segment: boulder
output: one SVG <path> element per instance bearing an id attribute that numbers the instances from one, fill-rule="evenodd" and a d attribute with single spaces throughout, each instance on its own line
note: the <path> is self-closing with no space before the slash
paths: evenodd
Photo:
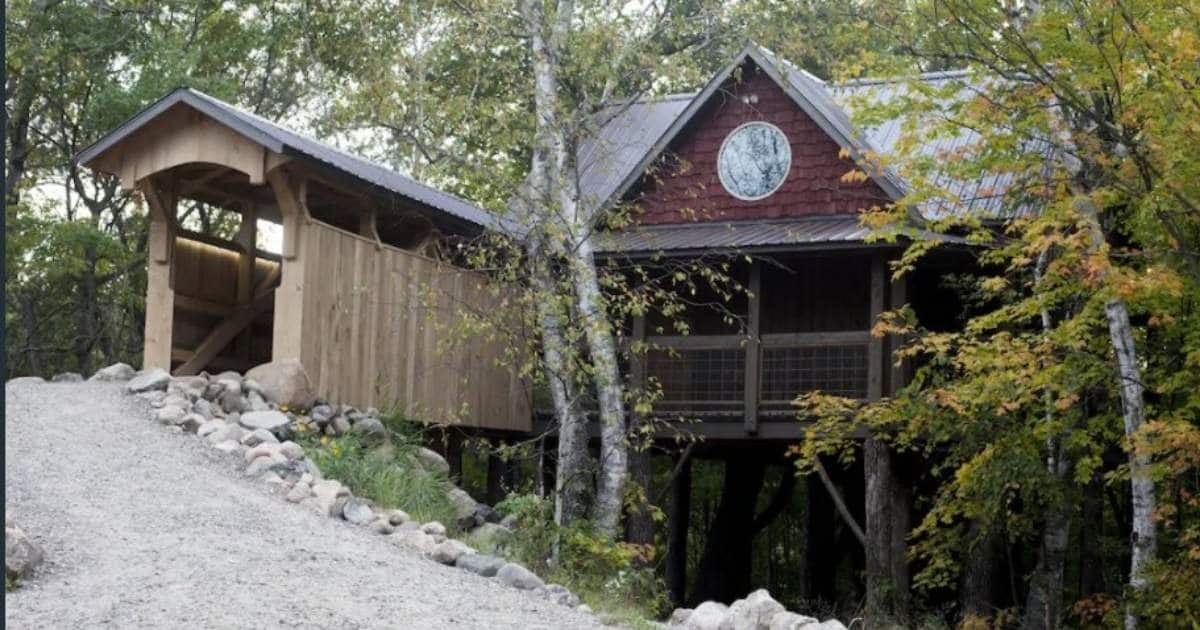
<path id="1" fill-rule="evenodd" d="M 376 418 L 367 417 L 359 420 L 352 425 L 350 432 L 361 436 L 365 444 L 370 445 L 378 445 L 388 441 L 388 432 L 381 421 Z"/>
<path id="2" fill-rule="evenodd" d="M 524 567 L 515 563 L 510 562 L 503 565 L 497 572 L 495 579 L 504 585 L 523 590 L 532 590 L 545 586 L 544 582 L 537 576 Z"/>
<path id="3" fill-rule="evenodd" d="M 267 456 L 261 456 L 252 460 L 247 466 L 245 470 L 245 474 L 250 477 L 257 477 L 270 471 L 275 464 L 271 457 Z"/>
<path id="4" fill-rule="evenodd" d="M 239 424 L 245 428 L 252 431 L 262 429 L 273 433 L 282 429 L 287 426 L 290 421 L 287 415 L 278 411 L 269 410 L 265 411 L 251 411 L 240 414 Z"/>
<path id="5" fill-rule="evenodd" d="M 281 443 L 279 451 L 282 454 L 289 460 L 303 460 L 305 457 L 305 450 L 299 445 L 290 441 Z"/>
<path id="6" fill-rule="evenodd" d="M 245 396 L 246 404 L 246 408 L 250 411 L 264 411 L 271 410 L 272 406 L 268 404 L 261 394 L 255 391 L 251 391 Z"/>
<path id="7" fill-rule="evenodd" d="M 351 427 L 350 421 L 344 416 L 337 416 L 325 427 L 326 432 L 334 436 L 343 435 L 350 431 Z"/>
<path id="8" fill-rule="evenodd" d="M 249 448 L 244 455 L 245 461 L 248 463 L 260 457 L 272 457 L 281 450 L 281 445 L 277 443 L 264 442 Z"/>
<path id="9" fill-rule="evenodd" d="M 247 435 L 246 431 L 236 424 L 225 422 L 224 426 L 216 428 L 218 429 L 205 437 L 209 442 L 214 444 L 227 441 L 233 441 L 239 443 Z"/>
<path id="10" fill-rule="evenodd" d="M 411 548 L 423 553 L 427 553 L 433 549 L 438 543 L 429 535 L 419 530 L 399 530 L 393 535 L 388 537 L 388 540 L 392 541 L 396 544 Z"/>
<path id="11" fill-rule="evenodd" d="M 184 409 L 176 405 L 167 405 L 160 408 L 156 413 L 156 419 L 160 424 L 167 425 L 178 425 L 183 419 L 185 415 Z"/>
<path id="12" fill-rule="evenodd" d="M 278 443 L 278 439 L 270 431 L 263 429 L 256 429 L 245 434 L 240 440 L 243 445 L 251 447 L 264 443 Z"/>
<path id="13" fill-rule="evenodd" d="M 380 515 L 367 526 L 374 532 L 383 535 L 389 535 L 395 532 L 396 527 L 389 522 L 385 515 Z"/>
<path id="14" fill-rule="evenodd" d="M 772 617 L 768 626 L 768 630 L 795 630 L 808 629 L 815 624 L 819 624 L 818 620 L 814 618 L 801 615 L 791 612 L 785 610 L 777 613 Z"/>
<path id="15" fill-rule="evenodd" d="M 819 623 L 806 626 L 804 626 L 804 630 L 847 630 L 846 626 L 836 619 L 831 618 Z"/>
<path id="16" fill-rule="evenodd" d="M 229 426 L 225 421 L 213 419 L 206 422 L 199 426 L 196 432 L 199 437 L 206 437 L 216 432 Z"/>
<path id="17" fill-rule="evenodd" d="M 444 475 L 448 475 L 450 470 L 448 462 L 439 454 L 432 450 L 424 447 L 420 447 L 415 450 L 415 455 L 419 464 L 428 471 L 438 473 Z"/>
<path id="18" fill-rule="evenodd" d="M 202 398 L 200 398 L 193 403 L 192 409 L 194 413 L 196 413 L 204 417 L 205 421 L 211 420 L 213 417 L 213 410 L 209 401 Z"/>
<path id="19" fill-rule="evenodd" d="M 41 547 L 25 534 L 20 528 L 13 526 L 8 526 L 6 518 L 5 537 L 5 553 L 6 575 L 10 578 L 17 578 L 27 574 L 44 561 L 44 553 Z"/>
<path id="20" fill-rule="evenodd" d="M 730 615 L 729 608 L 724 604 L 713 601 L 706 601 L 696 607 L 688 617 L 682 627 L 688 630 L 724 630 L 729 627 Z"/>
<path id="21" fill-rule="evenodd" d="M 313 406 L 310 412 L 311 419 L 319 425 L 323 426 L 329 423 L 336 415 L 336 409 L 329 405 L 325 404 Z"/>
<path id="22" fill-rule="evenodd" d="M 480 504 L 473 499 L 469 494 L 460 488 L 454 486 L 447 495 L 456 512 L 456 523 L 460 529 L 469 530 L 485 522 L 480 509 Z"/>
<path id="23" fill-rule="evenodd" d="M 390 524 L 394 526 L 400 526 L 410 521 L 410 518 L 408 514 L 402 510 L 394 509 L 388 512 L 386 516 Z"/>
<path id="24" fill-rule="evenodd" d="M 440 536 L 444 537 L 446 534 L 446 529 L 444 525 L 436 521 L 433 521 L 423 524 L 420 529 L 425 533 L 432 536 Z"/>
<path id="25" fill-rule="evenodd" d="M 487 550 L 495 550 L 504 548 L 512 538 L 513 534 L 512 530 L 498 524 L 492 523 L 485 523 L 471 531 L 471 539 L 473 543 L 482 549 Z"/>
<path id="26" fill-rule="evenodd" d="M 666 624 L 670 627 L 675 627 L 684 625 L 693 611 L 691 608 L 677 608 L 672 612 Z"/>
<path id="27" fill-rule="evenodd" d="M 171 379 L 170 375 L 165 371 L 160 368 L 154 368 L 134 376 L 127 384 L 125 388 L 128 393 L 139 393 L 151 391 L 165 391 Z"/>
<path id="28" fill-rule="evenodd" d="M 436 561 L 442 564 L 449 565 L 454 565 L 459 558 L 465 554 L 472 553 L 472 549 L 460 541 L 452 539 L 447 539 L 434 547 L 430 552 L 430 556 Z"/>
<path id="29" fill-rule="evenodd" d="M 227 454 L 236 452 L 243 447 L 236 441 L 232 440 L 226 440 L 224 441 L 213 443 L 213 448 Z"/>
<path id="30" fill-rule="evenodd" d="M 504 559 L 484 554 L 472 553 L 460 555 L 455 562 L 455 566 L 462 569 L 484 577 L 494 577 L 502 566 L 507 563 Z"/>
<path id="31" fill-rule="evenodd" d="M 184 416 L 179 423 L 179 426 L 184 430 L 190 432 L 197 432 L 200 426 L 201 426 L 205 423 L 205 419 L 202 415 L 195 413 L 191 413 Z"/>
<path id="32" fill-rule="evenodd" d="M 235 391 L 230 389 L 227 389 L 220 394 L 219 401 L 219 405 L 225 413 L 241 413 L 247 410 L 248 405 L 245 399 L 239 391 Z"/>
<path id="33" fill-rule="evenodd" d="M 773 618 L 777 613 L 785 611 L 785 607 L 771 597 L 770 593 L 765 589 L 758 589 L 745 597 L 734 602 L 729 609 L 733 630 L 768 630 Z"/>
<path id="34" fill-rule="evenodd" d="M 316 510 L 320 513 L 326 516 L 332 515 L 335 504 L 339 497 L 349 493 L 348 489 L 343 488 L 340 483 L 335 480 L 323 480 L 312 483 L 312 492 L 314 496 Z"/>
<path id="35" fill-rule="evenodd" d="M 73 383 L 82 382 L 83 378 L 79 373 L 71 372 L 65 372 L 54 375 L 51 379 L 51 382 L 58 383 Z"/>
<path id="36" fill-rule="evenodd" d="M 130 365 L 123 363 L 116 363 L 99 370 L 92 375 L 89 379 L 91 381 L 112 382 L 129 380 L 134 377 L 135 371 Z"/>
<path id="37" fill-rule="evenodd" d="M 286 496 L 286 498 L 289 502 L 298 503 L 312 496 L 311 486 L 306 482 L 302 480 L 296 483 L 291 489 Z"/>
<path id="38" fill-rule="evenodd" d="M 342 515 L 344 519 L 353 524 L 360 525 L 365 525 L 374 520 L 375 516 L 370 504 L 364 500 L 359 498 L 350 498 L 346 503 L 342 510 Z"/>
<path id="39" fill-rule="evenodd" d="M 541 595 L 547 599 L 559 605 L 573 608 L 579 605 L 579 598 L 567 588 L 561 585 L 555 584 L 548 584 L 541 591 Z"/>
<path id="40" fill-rule="evenodd" d="M 264 398 L 280 405 L 285 405 L 291 408 L 306 408 L 311 405 L 315 397 L 309 378 L 299 360 L 293 359 L 284 359 L 260 365 L 247 372 L 243 386 L 252 381 L 257 384 Z"/>

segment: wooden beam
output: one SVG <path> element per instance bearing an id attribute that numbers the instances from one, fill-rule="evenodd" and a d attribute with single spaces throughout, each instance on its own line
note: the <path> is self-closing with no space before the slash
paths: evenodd
<path id="1" fill-rule="evenodd" d="M 286 259 L 296 258 L 299 254 L 298 242 L 302 223 L 309 218 L 306 202 L 307 185 L 304 179 L 294 183 L 285 170 L 272 170 L 267 177 L 275 196 L 277 204 L 283 219 L 284 237 L 282 247 L 282 256 Z"/>
<path id="2" fill-rule="evenodd" d="M 750 268 L 747 339 L 745 351 L 744 400 L 744 427 L 747 434 L 754 435 L 758 429 L 761 359 L 760 336 L 761 298 L 761 264 L 757 261 L 753 261 Z"/>
<path id="3" fill-rule="evenodd" d="M 222 357 L 218 356 L 213 358 L 206 367 L 214 371 L 221 370 L 231 370 L 242 372 L 253 366 L 247 361 L 240 359 Z M 173 362 L 181 363 L 185 363 L 190 360 L 195 356 L 195 352 L 190 350 L 179 348 L 172 349 L 171 358 Z"/>
<path id="4" fill-rule="evenodd" d="M 889 370 L 888 389 L 889 394 L 893 394 L 907 383 L 907 362 L 897 362 L 894 353 L 904 344 L 904 338 L 896 335 L 889 336 L 888 355 Z M 891 280 L 889 295 L 889 309 L 899 309 L 908 302 L 907 289 L 907 275 Z"/>
<path id="5" fill-rule="evenodd" d="M 260 295 L 251 303 L 239 306 L 231 315 L 217 325 L 205 338 L 195 350 L 193 356 L 173 372 L 177 376 L 187 376 L 196 374 L 202 369 L 244 329 L 259 315 L 271 306 L 274 296 L 268 292 Z"/>
<path id="6" fill-rule="evenodd" d="M 883 339 L 872 335 L 868 344 L 868 371 L 867 400 L 878 400 L 882 397 L 883 387 L 882 379 L 884 370 Z M 870 300 L 869 325 L 873 328 L 884 307 L 884 296 L 886 265 L 882 255 L 877 254 L 871 257 L 870 268 Z"/>
<path id="7" fill-rule="evenodd" d="M 224 318 L 229 316 L 234 310 L 235 306 L 224 304 L 180 294 L 174 295 L 174 304 L 176 309 L 206 315 Z"/>
<path id="8" fill-rule="evenodd" d="M 249 304 L 254 294 L 253 279 L 256 262 L 255 256 L 257 228 L 257 211 L 253 204 L 249 204 L 241 213 L 241 222 L 235 240 L 242 249 L 238 262 L 237 291 L 237 305 L 244 305 Z M 239 337 L 237 343 L 238 355 L 248 362 L 251 354 L 252 336 L 248 328 Z"/>

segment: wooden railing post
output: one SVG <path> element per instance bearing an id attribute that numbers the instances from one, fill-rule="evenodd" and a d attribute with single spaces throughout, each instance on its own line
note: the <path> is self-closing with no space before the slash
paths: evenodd
<path id="1" fill-rule="evenodd" d="M 760 325 L 761 299 L 761 264 L 755 260 L 750 267 L 747 325 L 747 338 L 745 346 L 744 409 L 744 426 L 746 433 L 752 435 L 757 433 L 758 426 L 761 360 Z"/>
<path id="2" fill-rule="evenodd" d="M 905 385 L 908 377 L 906 362 L 897 362 L 894 354 L 904 342 L 904 338 L 893 334 L 889 338 L 888 361 L 890 365 L 888 389 L 889 393 L 893 394 Z M 891 280 L 889 295 L 889 309 L 901 308 L 908 300 L 907 293 L 907 276 L 902 277 Z"/>

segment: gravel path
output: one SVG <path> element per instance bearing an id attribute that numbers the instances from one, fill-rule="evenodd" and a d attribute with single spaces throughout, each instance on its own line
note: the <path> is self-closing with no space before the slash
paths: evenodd
<path id="1" fill-rule="evenodd" d="M 6 595 L 6 627 L 13 628 L 510 628 L 602 628 L 593 617 L 550 603 L 467 572 L 443 566 L 387 542 L 384 537 L 333 519 L 323 518 L 268 493 L 265 486 L 242 477 L 233 458 L 210 448 L 193 435 L 177 434 L 149 419 L 149 408 L 141 400 L 123 395 L 119 384 L 44 384 L 17 382 L 6 385 L 6 494 L 17 524 L 44 547 L 48 561 L 16 591 Z"/>

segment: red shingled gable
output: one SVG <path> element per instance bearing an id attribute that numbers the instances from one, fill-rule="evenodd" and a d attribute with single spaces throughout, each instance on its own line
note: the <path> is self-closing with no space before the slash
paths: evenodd
<path id="1" fill-rule="evenodd" d="M 656 176 L 644 177 L 638 188 L 642 224 L 662 224 L 701 221 L 727 221 L 783 218 L 854 213 L 862 209 L 888 202 L 888 196 L 872 181 L 843 182 L 841 178 L 856 167 L 851 159 L 839 157 L 840 146 L 771 79 L 752 62 L 747 62 L 742 71 L 743 82 L 730 81 L 713 95 L 708 103 L 674 141 L 658 164 Z M 757 120 L 766 121 L 780 128 L 790 140 L 792 163 L 787 178 L 777 191 L 764 199 L 746 202 L 730 195 L 720 183 L 716 163 L 720 148 L 727 134 L 742 124 Z M 757 103 L 744 103 L 741 97 L 757 96 Z"/>

